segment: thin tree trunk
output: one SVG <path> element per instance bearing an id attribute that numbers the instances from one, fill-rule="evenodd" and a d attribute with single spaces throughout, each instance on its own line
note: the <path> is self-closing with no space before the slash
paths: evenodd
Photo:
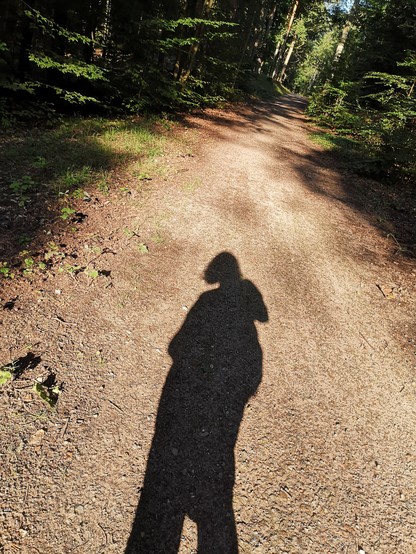
<path id="1" fill-rule="evenodd" d="M 253 26 L 256 13 L 254 9 L 253 11 L 251 21 L 249 25 L 245 42 L 242 51 L 241 56 L 238 63 L 233 82 L 232 87 L 232 91 L 233 89 L 234 91 L 237 80 L 245 55 L 248 45 L 250 38 L 251 31 Z"/>
<path id="2" fill-rule="evenodd" d="M 354 3 L 349 13 L 346 21 L 342 31 L 340 39 L 337 45 L 331 66 L 331 73 L 329 81 L 333 80 L 335 73 L 342 55 L 350 32 L 352 27 L 352 21 L 359 4 L 359 0 L 354 0 Z"/>
<path id="3" fill-rule="evenodd" d="M 346 42 L 351 29 L 351 21 L 347 19 L 347 21 L 343 28 L 340 40 L 339 40 L 334 56 L 331 67 L 331 81 L 333 78 L 336 70 L 345 47 Z"/>
<path id="4" fill-rule="evenodd" d="M 293 0 L 287 18 L 286 32 L 282 41 L 278 43 L 275 51 L 271 74 L 271 75 L 274 80 L 279 72 L 279 68 L 281 65 L 283 56 L 284 56 L 288 39 L 291 31 L 296 14 L 299 4 L 299 0 Z"/>
<path id="5" fill-rule="evenodd" d="M 201 42 L 204 32 L 205 28 L 205 24 L 200 24 L 196 30 L 196 41 L 190 48 L 188 56 L 188 61 L 187 68 L 183 71 L 179 77 L 179 79 L 183 84 L 188 79 L 193 69 L 196 60 L 196 56 L 199 50 Z M 208 17 L 215 0 L 203 0 L 197 3 L 195 17 L 198 18 Z"/>
<path id="6" fill-rule="evenodd" d="M 296 40 L 296 36 L 290 44 L 289 48 L 282 67 L 279 74 L 278 81 L 278 82 L 282 83 L 285 77 L 286 71 L 291 57 L 293 52 Z"/>

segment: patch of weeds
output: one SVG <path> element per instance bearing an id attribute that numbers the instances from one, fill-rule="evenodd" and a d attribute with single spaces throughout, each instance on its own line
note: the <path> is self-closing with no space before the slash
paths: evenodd
<path id="1" fill-rule="evenodd" d="M 32 240 L 31 237 L 30 237 L 26 235 L 22 235 L 18 237 L 18 243 L 21 247 L 28 246 Z"/>
<path id="2" fill-rule="evenodd" d="M 138 245 L 138 249 L 140 253 L 144 254 L 149 252 L 149 249 L 147 245 L 143 243 L 139 243 Z"/>
<path id="3" fill-rule="evenodd" d="M 65 258 L 65 254 L 64 253 L 60 251 L 58 246 L 55 242 L 51 241 L 47 244 L 48 249 L 45 253 L 44 256 L 44 260 L 47 262 L 59 261 Z"/>
<path id="4" fill-rule="evenodd" d="M 47 159 L 42 156 L 37 156 L 33 162 L 32 163 L 32 167 L 36 168 L 37 169 L 43 169 L 47 167 L 48 166 L 48 162 Z"/>
<path id="5" fill-rule="evenodd" d="M 156 123 L 160 125 L 167 131 L 172 131 L 175 125 L 173 121 L 169 119 L 167 114 L 162 114 L 162 116 L 158 117 L 156 121 Z"/>
<path id="6" fill-rule="evenodd" d="M 109 172 L 104 171 L 100 173 L 97 183 L 97 189 L 102 193 L 106 195 L 109 193 L 110 187 L 110 176 Z"/>
<path id="7" fill-rule="evenodd" d="M 199 188 L 202 184 L 202 183 L 201 179 L 197 178 L 194 179 L 182 185 L 182 189 L 185 191 L 189 192 L 193 192 Z"/>
<path id="8" fill-rule="evenodd" d="M 152 238 L 151 239 L 154 244 L 159 245 L 163 244 L 165 242 L 165 238 L 164 237 L 160 232 L 156 232 L 156 234 L 152 236 Z"/>
<path id="9" fill-rule="evenodd" d="M 156 145 L 151 147 L 147 150 L 147 154 L 150 158 L 154 158 L 159 156 L 162 154 L 162 150 L 160 146 Z"/>
<path id="10" fill-rule="evenodd" d="M 92 170 L 90 166 L 84 166 L 78 169 L 72 168 L 67 170 L 60 180 L 60 185 L 63 185 L 64 190 L 71 190 L 75 188 L 79 188 L 80 186 L 90 182 L 92 173 Z"/>
<path id="11" fill-rule="evenodd" d="M 152 180 L 152 178 L 149 173 L 144 172 L 140 172 L 138 176 L 138 180 L 143 181 L 148 181 Z"/>
<path id="12" fill-rule="evenodd" d="M 84 271 L 85 274 L 92 280 L 93 280 L 99 277 L 100 273 L 98 270 L 94 269 L 90 269 L 86 268 Z"/>
<path id="13" fill-rule="evenodd" d="M 120 121 L 112 122 L 111 126 L 102 135 L 102 141 L 107 144 L 110 143 L 114 149 L 132 155 L 143 155 L 147 157 L 152 157 L 161 153 L 161 149 L 159 145 L 160 139 L 153 130 L 144 124 L 144 122 L 136 123 L 132 121 Z"/>
<path id="14" fill-rule="evenodd" d="M 12 379 L 12 372 L 7 369 L 3 368 L 0 368 L 0 386 L 2 386 Z"/>
<path id="15" fill-rule="evenodd" d="M 160 160 L 153 157 L 149 157 L 146 159 L 141 159 L 131 165 L 130 170 L 132 175 L 142 182 L 149 181 L 153 180 L 155 177 L 159 177 L 164 178 L 169 174 L 169 169 L 166 165 L 161 163 Z"/>
<path id="16" fill-rule="evenodd" d="M 47 269 L 47 264 L 41 261 L 37 263 L 34 258 L 30 256 L 30 251 L 24 250 L 19 253 L 19 257 L 23 258 L 23 276 L 30 277 L 37 270 L 43 271 Z"/>
<path id="17" fill-rule="evenodd" d="M 84 199 L 87 195 L 87 193 L 81 188 L 76 188 L 71 194 L 71 196 L 75 199 Z"/>
<path id="18" fill-rule="evenodd" d="M 28 257 L 24 259 L 23 264 L 24 268 L 23 270 L 23 274 L 26 276 L 31 276 L 35 267 L 35 261 L 32 257 Z"/>
<path id="19" fill-rule="evenodd" d="M 61 209 L 61 213 L 60 218 L 63 220 L 68 220 L 72 215 L 76 213 L 76 210 L 73 209 L 68 207 L 64 207 Z"/>
<path id="20" fill-rule="evenodd" d="M 14 274 L 9 267 L 7 262 L 5 261 L 1 262 L 0 263 L 0 275 L 4 278 L 9 279 L 13 279 L 15 275 Z"/>
<path id="21" fill-rule="evenodd" d="M 19 207 L 24 207 L 30 200 L 29 192 L 32 192 L 36 184 L 32 177 L 28 175 L 24 175 L 22 178 L 12 182 L 9 186 L 10 189 L 17 199 Z"/>
<path id="22" fill-rule="evenodd" d="M 159 120 L 142 118 L 107 119 L 96 117 L 81 119 L 71 118 L 54 124 L 52 128 L 43 128 L 28 127 L 20 130 L 16 128 L 2 137 L 1 160 L 3 174 L 12 176 L 6 186 L 6 191 L 10 201 L 12 227 L 11 231 L 16 238 L 22 231 L 19 216 L 22 207 L 26 209 L 29 202 L 34 217 L 46 221 L 45 212 L 49 197 L 60 193 L 64 196 L 65 204 L 55 203 L 52 207 L 56 217 L 71 221 L 74 214 L 70 212 L 72 199 L 88 201 L 91 197 L 84 191 L 96 186 L 103 194 L 107 194 L 114 185 L 113 176 L 119 167 L 128 178 L 135 177 L 133 171 L 140 168 L 140 178 L 146 180 L 155 175 L 154 167 L 159 163 L 154 159 L 161 154 L 164 141 L 163 130 Z M 30 241 L 22 238 L 21 247 L 25 247 Z M 128 182 L 127 186 L 139 189 L 140 183 L 133 185 Z M 63 205 L 70 207 L 61 211 Z M 121 189 L 127 193 L 130 189 Z"/>
<path id="23" fill-rule="evenodd" d="M 41 400 L 47 404 L 50 408 L 54 408 L 57 402 L 62 391 L 62 387 L 59 387 L 56 382 L 55 376 L 51 375 L 43 382 L 35 381 L 33 388 L 34 392 L 38 395 Z"/>
<path id="24" fill-rule="evenodd" d="M 64 264 L 63 266 L 58 269 L 58 271 L 62 273 L 64 272 L 74 275 L 78 274 L 83 268 L 82 266 L 69 264 Z"/>
<path id="25" fill-rule="evenodd" d="M 134 237 L 139 237 L 138 229 L 134 230 L 128 228 L 124 228 L 123 230 L 123 234 L 128 238 L 130 239 Z"/>

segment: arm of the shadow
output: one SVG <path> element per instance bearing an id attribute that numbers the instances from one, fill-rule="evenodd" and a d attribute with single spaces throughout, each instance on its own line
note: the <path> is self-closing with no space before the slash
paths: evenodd
<path id="1" fill-rule="evenodd" d="M 260 322 L 268 322 L 268 312 L 262 296 L 260 292 L 257 288 L 251 281 L 245 280 L 244 283 L 245 283 L 248 306 L 249 310 L 249 314 L 252 320 L 256 320 Z"/>
<path id="2" fill-rule="evenodd" d="M 180 329 L 172 339 L 168 348 L 168 352 L 172 359 L 175 360 L 191 347 L 195 342 L 195 338 L 198 334 L 199 328 L 201 323 L 200 308 L 201 300 L 198 300 L 194 306 L 192 307 Z"/>

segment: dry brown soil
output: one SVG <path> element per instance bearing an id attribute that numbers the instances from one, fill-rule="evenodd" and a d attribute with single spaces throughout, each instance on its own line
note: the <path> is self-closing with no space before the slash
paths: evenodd
<path id="1" fill-rule="evenodd" d="M 1 388 L 0 551 L 5 554 L 183 553 L 397 554 L 416 553 L 416 450 L 415 261 L 398 252 L 393 239 L 376 228 L 372 216 L 353 194 L 357 176 L 339 171 L 325 152 L 309 141 L 303 99 L 291 95 L 276 101 L 188 117 L 161 162 L 169 171 L 139 192 L 117 193 L 88 207 L 88 219 L 77 241 L 60 236 L 60 248 L 104 272 L 97 278 L 50 271 L 43 280 L 2 282 L 1 359 L 3 363 L 32 353 L 35 357 L 17 379 Z M 50 411 L 32 391 L 33 380 L 53 374 L 63 389 L 55 409 Z"/>

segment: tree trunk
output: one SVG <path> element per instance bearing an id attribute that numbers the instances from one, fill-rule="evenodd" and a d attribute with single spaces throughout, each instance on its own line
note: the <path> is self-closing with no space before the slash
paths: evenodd
<path id="1" fill-rule="evenodd" d="M 198 25 L 196 29 L 196 41 L 190 48 L 188 55 L 188 63 L 186 69 L 182 70 L 179 77 L 180 82 L 184 83 L 189 77 L 194 67 L 197 53 L 198 53 L 205 28 L 205 26 L 202 22 L 202 24 Z M 208 17 L 215 0 L 198 0 L 196 5 L 195 12 L 195 17 L 200 19 Z"/>
<path id="2" fill-rule="evenodd" d="M 359 0 L 354 0 L 354 3 L 349 13 L 341 34 L 332 62 L 331 67 L 331 72 L 329 81 L 333 80 L 335 73 L 342 55 L 350 32 L 352 27 L 352 21 L 356 11 L 358 8 Z"/>
<path id="3" fill-rule="evenodd" d="M 287 18 L 286 32 L 282 41 L 278 43 L 275 51 L 271 74 L 272 78 L 275 79 L 279 71 L 286 48 L 287 43 L 293 24 L 295 17 L 299 4 L 299 0 L 293 0 Z"/>
<path id="4" fill-rule="evenodd" d="M 92 0 L 89 5 L 88 13 L 86 19 L 86 23 L 84 31 L 84 35 L 94 41 L 95 37 L 96 30 L 98 25 L 99 15 L 101 4 L 100 0 Z M 86 63 L 90 63 L 93 61 L 94 51 L 94 43 L 93 42 L 84 45 L 84 59 Z"/>
<path id="5" fill-rule="evenodd" d="M 286 71 L 291 57 L 293 52 L 296 40 L 296 36 L 290 44 L 289 48 L 282 67 L 279 74 L 278 81 L 278 82 L 282 83 L 285 77 Z"/>

